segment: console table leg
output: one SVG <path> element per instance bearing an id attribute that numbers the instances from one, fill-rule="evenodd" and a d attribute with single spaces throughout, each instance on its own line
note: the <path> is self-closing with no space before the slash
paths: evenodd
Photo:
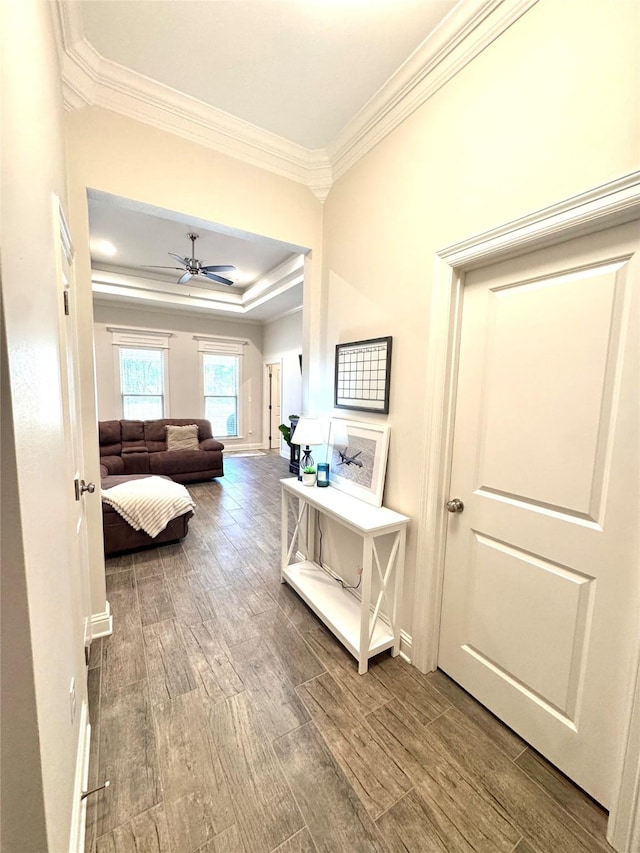
<path id="1" fill-rule="evenodd" d="M 373 557 L 373 538 L 368 535 L 363 538 L 363 555 L 361 595 L 360 655 L 358 660 L 359 664 L 359 674 L 364 674 L 368 669 L 371 629 L 370 625 L 371 619 L 370 607 L 371 601 L 371 584 Z"/>
<path id="2" fill-rule="evenodd" d="M 406 528 L 402 528 L 398 533 L 399 537 L 399 546 L 396 558 L 395 584 L 393 602 L 393 610 L 391 617 L 394 635 L 394 645 L 391 651 L 391 655 L 395 657 L 400 653 L 400 631 L 399 608 L 402 600 L 403 584 L 403 569 L 405 562 L 406 536 Z"/>
<path id="3" fill-rule="evenodd" d="M 281 583 L 285 583 L 284 575 L 282 571 L 288 562 L 287 557 L 288 547 L 289 517 L 289 501 L 287 493 L 281 489 Z"/>

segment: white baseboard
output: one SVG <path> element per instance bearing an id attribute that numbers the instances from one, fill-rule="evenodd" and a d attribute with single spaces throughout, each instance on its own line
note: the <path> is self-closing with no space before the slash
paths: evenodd
<path id="1" fill-rule="evenodd" d="M 412 636 L 401 629 L 400 636 L 400 656 L 407 662 L 411 664 L 412 644 Z"/>
<path id="2" fill-rule="evenodd" d="M 88 721 L 88 707 L 87 702 L 83 700 L 81 708 L 78 745 L 77 750 L 73 797 L 69 850 L 73 853 L 83 853 L 85 844 L 86 818 L 87 803 L 86 799 L 82 799 L 82 793 L 88 789 L 90 747 L 91 735 L 91 727 Z"/>
<path id="3" fill-rule="evenodd" d="M 111 635 L 113 630 L 113 619 L 110 608 L 109 601 L 105 602 L 106 608 L 104 613 L 92 614 L 91 619 L 91 640 L 101 637 Z"/>
<path id="4" fill-rule="evenodd" d="M 231 442 L 230 440 L 225 440 L 225 451 L 231 452 L 236 451 L 245 451 L 264 450 L 266 446 L 261 442 L 248 443 L 242 442 L 236 444 Z M 223 458 L 224 456 L 224 450 L 223 452 Z"/>

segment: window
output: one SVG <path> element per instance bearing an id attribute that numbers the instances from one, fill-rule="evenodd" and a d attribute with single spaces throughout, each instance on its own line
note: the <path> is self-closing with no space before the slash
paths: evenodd
<path id="1" fill-rule="evenodd" d="M 238 416 L 239 360 L 238 355 L 203 353 L 204 399 L 205 418 L 211 422 L 213 434 L 218 437 L 233 437 L 238 436 Z"/>
<path id="2" fill-rule="evenodd" d="M 121 401 L 121 418 L 134 420 L 150 420 L 169 416 L 167 372 L 167 353 L 172 332 L 126 327 L 107 327 L 112 334 L 115 358 L 116 375 Z"/>
<path id="3" fill-rule="evenodd" d="M 242 385 L 241 368 L 241 360 L 244 346 L 248 344 L 246 340 L 199 335 L 195 335 L 194 340 L 198 341 L 198 350 L 201 355 L 202 382 L 204 405 L 204 417 L 211 422 L 213 435 L 220 438 L 232 438 L 241 437 L 242 417 L 240 389 Z"/>
<path id="4" fill-rule="evenodd" d="M 138 349 L 119 347 L 120 375 L 120 383 L 123 418 L 142 420 L 164 418 L 164 349 Z"/>

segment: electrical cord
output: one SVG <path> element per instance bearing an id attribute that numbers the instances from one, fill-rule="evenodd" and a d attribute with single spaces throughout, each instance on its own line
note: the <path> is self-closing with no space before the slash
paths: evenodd
<path id="1" fill-rule="evenodd" d="M 319 536 L 318 562 L 322 569 L 331 577 L 342 586 L 343 589 L 350 590 L 357 590 L 361 585 L 363 568 L 362 567 L 358 569 L 359 579 L 357 585 L 347 585 L 342 578 L 341 578 L 326 566 L 322 563 L 322 539 L 323 535 L 320 520 L 320 515 L 319 513 L 316 514 L 317 528 Z"/>

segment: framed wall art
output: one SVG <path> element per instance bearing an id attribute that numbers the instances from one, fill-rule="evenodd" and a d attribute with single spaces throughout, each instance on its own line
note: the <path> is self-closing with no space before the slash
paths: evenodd
<path id="1" fill-rule="evenodd" d="M 334 407 L 354 410 L 387 414 L 389 410 L 389 396 L 392 346 L 392 336 L 384 337 L 336 345 L 335 364 L 335 382 Z"/>
<path id="2" fill-rule="evenodd" d="M 330 485 L 335 487 L 375 506 L 382 505 L 389 441 L 389 426 L 361 423 L 332 418 L 330 426 L 328 453 Z"/>

